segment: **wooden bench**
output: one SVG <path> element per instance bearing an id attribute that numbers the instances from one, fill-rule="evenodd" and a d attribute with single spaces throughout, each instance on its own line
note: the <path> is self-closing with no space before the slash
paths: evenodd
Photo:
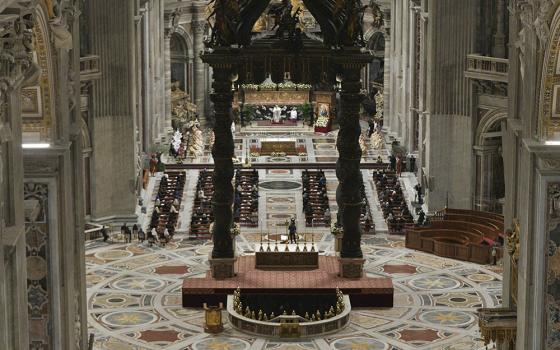
<path id="1" fill-rule="evenodd" d="M 408 224 L 405 229 L 406 239 L 405 244 L 407 248 L 419 250 L 440 256 L 484 264 L 488 264 L 493 262 L 491 242 L 496 242 L 503 234 L 503 217 L 496 214 L 480 212 L 464 210 L 447 210 L 443 212 L 438 212 L 435 219 L 427 227 L 420 227 Z M 496 257 L 501 258 L 503 251 L 502 246 L 496 246 Z"/>

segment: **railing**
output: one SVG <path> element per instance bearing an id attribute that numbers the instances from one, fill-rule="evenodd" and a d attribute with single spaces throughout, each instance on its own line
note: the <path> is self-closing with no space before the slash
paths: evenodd
<path id="1" fill-rule="evenodd" d="M 95 240 L 103 237 L 102 232 L 103 226 L 101 225 L 90 223 L 86 223 L 86 226 L 84 232 L 86 241 Z"/>
<path id="2" fill-rule="evenodd" d="M 508 82 L 509 63 L 508 59 L 505 59 L 471 54 L 467 56 L 467 70 L 465 73 L 466 77 L 474 79 L 504 82 Z"/>
<path id="3" fill-rule="evenodd" d="M 102 74 L 100 68 L 100 60 L 99 56 L 93 55 L 82 57 L 80 59 L 80 81 L 86 81 L 95 80 L 100 78 Z"/>

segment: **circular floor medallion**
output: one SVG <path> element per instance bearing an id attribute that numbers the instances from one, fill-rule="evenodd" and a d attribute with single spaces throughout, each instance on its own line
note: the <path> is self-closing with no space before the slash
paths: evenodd
<path id="1" fill-rule="evenodd" d="M 494 279 L 495 278 L 490 275 L 480 273 L 478 274 L 474 274 L 467 276 L 469 280 L 476 282 L 488 282 L 494 280 Z"/>
<path id="2" fill-rule="evenodd" d="M 357 337 L 355 338 L 345 338 L 337 340 L 332 344 L 332 348 L 336 350 L 353 350 L 357 349 L 378 350 L 383 350 L 388 349 L 388 345 L 372 338 Z"/>
<path id="3" fill-rule="evenodd" d="M 448 290 L 456 288 L 460 286 L 460 282 L 446 277 L 434 276 L 432 277 L 421 277 L 410 281 L 409 284 L 414 287 L 421 290 Z"/>
<path id="4" fill-rule="evenodd" d="M 133 256 L 133 253 L 129 251 L 124 250 L 120 250 L 116 249 L 118 250 L 109 250 L 96 253 L 95 256 L 96 257 L 100 259 L 107 260 L 118 260 L 126 258 Z"/>
<path id="5" fill-rule="evenodd" d="M 153 278 L 133 277 L 128 277 L 130 278 L 125 278 L 117 281 L 113 284 L 115 288 L 122 290 L 133 291 L 138 291 L 136 290 L 145 291 L 152 291 L 160 288 L 166 285 L 164 281 Z"/>
<path id="6" fill-rule="evenodd" d="M 436 325 L 450 326 L 454 326 L 458 327 L 462 326 L 466 326 L 474 322 L 475 318 L 468 313 L 450 310 L 446 311 L 442 310 L 443 311 L 430 311 L 422 313 L 419 317 L 421 321 Z"/>
<path id="7" fill-rule="evenodd" d="M 193 344 L 193 349 L 196 350 L 244 350 L 249 348 L 249 344 L 241 340 L 233 338 L 215 337 L 211 337 L 213 338 L 208 338 Z"/>
<path id="8" fill-rule="evenodd" d="M 110 325 L 119 327 L 126 326 L 137 326 L 149 324 L 154 322 L 157 320 L 157 316 L 152 313 L 140 311 L 120 311 L 109 313 L 102 317 L 102 321 Z"/>
<path id="9" fill-rule="evenodd" d="M 262 182 L 259 186 L 262 188 L 272 190 L 293 190 L 301 188 L 301 184 L 297 182 L 289 181 L 269 181 L 267 182 Z"/>

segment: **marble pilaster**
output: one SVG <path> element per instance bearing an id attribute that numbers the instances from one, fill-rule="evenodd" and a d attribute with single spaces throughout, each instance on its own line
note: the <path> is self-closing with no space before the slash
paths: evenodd
<path id="1" fill-rule="evenodd" d="M 206 95 L 206 80 L 207 82 L 205 64 L 201 58 L 201 54 L 204 49 L 204 31 L 206 27 L 206 22 L 201 19 L 196 17 L 191 24 L 193 36 L 193 100 L 197 107 L 200 120 L 202 124 L 206 123 L 209 117 L 208 113 L 205 108 L 206 104 L 205 93 Z M 198 14 L 197 16 L 203 16 L 202 14 Z"/>
<path id="2" fill-rule="evenodd" d="M 450 206 L 456 208 L 472 208 L 472 134 L 471 99 L 468 80 L 464 74 L 466 67 L 466 56 L 471 53 L 474 41 L 477 23 L 475 13 L 478 2 L 474 0 L 463 1 L 459 3 L 449 0 L 428 0 L 429 19 L 426 23 L 426 44 L 425 55 L 426 59 L 425 92 L 424 98 L 426 102 L 425 109 L 425 146 L 419 156 L 423 158 L 422 165 L 427 187 L 426 204 L 429 210 L 440 210 L 446 205 L 448 197 Z M 455 21 L 448 21 L 452 16 Z"/>
<path id="3" fill-rule="evenodd" d="M 475 209 L 483 211 L 494 211 L 495 202 L 495 190 L 494 186 L 495 178 L 495 164 L 499 157 L 497 144 L 492 146 L 475 146 L 475 161 L 477 169 L 476 174 L 477 174 L 475 194 Z"/>
<path id="4" fill-rule="evenodd" d="M 139 99 L 135 92 L 134 86 L 138 81 L 136 77 L 136 50 L 135 1 L 130 0 L 124 1 L 101 0 L 89 7 L 89 36 L 91 50 L 100 56 L 100 65 L 104 70 L 101 78 L 92 86 L 92 112 L 91 125 L 93 145 L 92 162 L 92 172 L 96 175 L 91 179 L 92 197 L 92 219 L 96 221 L 135 221 L 136 190 L 135 185 L 138 177 L 136 139 L 136 106 Z M 146 133 L 152 133 L 149 123 L 153 116 L 149 115 L 151 99 L 142 98 L 147 115 L 150 119 L 145 119 Z M 146 142 L 149 146 L 151 140 L 147 138 Z"/>
<path id="5" fill-rule="evenodd" d="M 496 30 L 494 36 L 493 50 L 492 51 L 493 57 L 503 58 L 507 57 L 507 47 L 505 26 L 506 10 L 506 0 L 496 0 Z"/>
<path id="6" fill-rule="evenodd" d="M 171 104 L 171 61 L 170 42 L 171 34 L 167 32 L 164 38 L 165 56 L 164 68 L 165 72 L 165 119 L 165 127 L 166 131 L 172 131 Z"/>
<path id="7" fill-rule="evenodd" d="M 384 11 L 385 23 L 385 42 L 384 73 L 384 86 L 383 90 L 384 106 L 383 114 L 384 118 L 384 127 L 386 127 L 385 124 L 389 123 L 390 113 L 391 89 L 391 61 L 392 63 L 391 54 L 392 39 L 391 26 L 391 16 L 390 11 Z"/>

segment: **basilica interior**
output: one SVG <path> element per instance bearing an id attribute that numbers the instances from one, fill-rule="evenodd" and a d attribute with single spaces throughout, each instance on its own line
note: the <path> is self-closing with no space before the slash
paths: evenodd
<path id="1" fill-rule="evenodd" d="M 0 0 L 0 349 L 209 350 L 417 350 L 560 349 L 560 0 Z"/>

